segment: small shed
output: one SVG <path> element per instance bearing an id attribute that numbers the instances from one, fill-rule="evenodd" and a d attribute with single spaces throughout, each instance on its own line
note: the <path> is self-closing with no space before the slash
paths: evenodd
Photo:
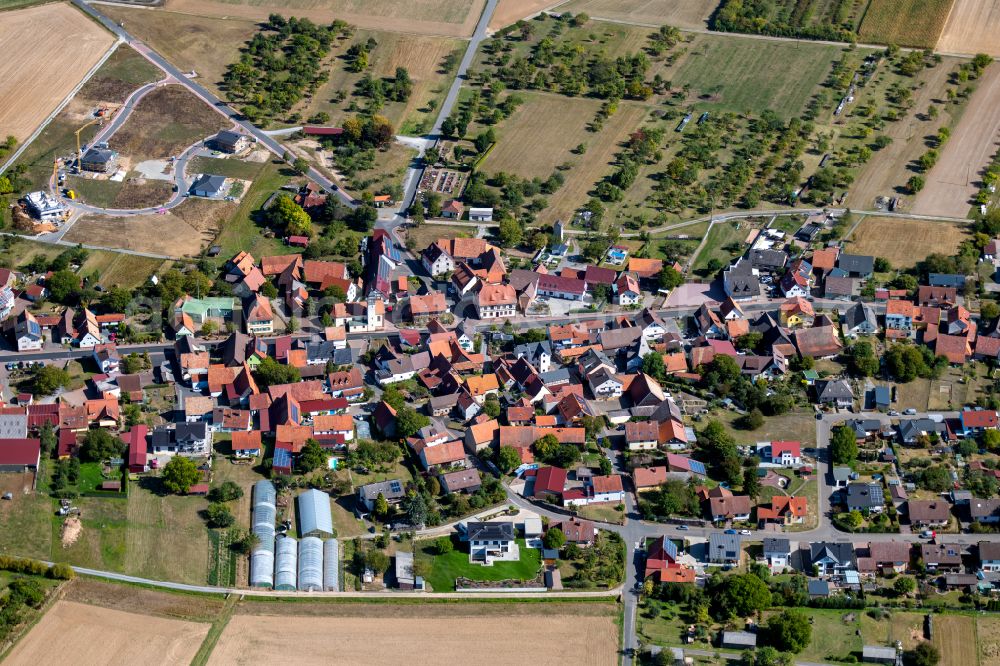
<path id="1" fill-rule="evenodd" d="M 865 645 L 862 652 L 862 661 L 866 663 L 895 664 L 897 659 L 897 649 L 893 647 L 889 647 Z"/>
<path id="2" fill-rule="evenodd" d="M 469 208 L 469 217 L 470 221 L 492 222 L 493 218 L 493 208 Z"/>
<path id="3" fill-rule="evenodd" d="M 756 647 L 757 638 L 755 634 L 744 631 L 723 631 L 721 647 L 725 648 L 741 650 L 746 649 L 752 649 Z"/>

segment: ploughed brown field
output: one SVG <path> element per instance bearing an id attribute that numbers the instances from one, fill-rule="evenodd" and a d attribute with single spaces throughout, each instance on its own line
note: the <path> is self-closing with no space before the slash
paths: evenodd
<path id="1" fill-rule="evenodd" d="M 6 657 L 5 663 L 13 665 L 27 665 L 65 663 L 86 664 L 137 664 L 186 665 L 190 663 L 208 632 L 210 625 L 125 612 L 62 600 L 55 604 Z"/>
<path id="2" fill-rule="evenodd" d="M 483 613 L 466 603 L 446 606 L 379 606 L 369 615 L 350 605 L 341 607 L 340 612 L 350 612 L 340 617 L 294 616 L 295 608 L 288 608 L 280 615 L 236 615 L 230 620 L 209 660 L 209 664 L 285 662 L 300 664 L 360 664 L 397 666 L 401 661 L 418 666 L 459 662 L 486 665 L 608 666 L 618 660 L 618 629 L 609 606 L 602 604 L 578 604 L 572 606 L 594 606 L 577 613 L 561 609 L 562 604 L 490 604 L 496 611 Z"/>

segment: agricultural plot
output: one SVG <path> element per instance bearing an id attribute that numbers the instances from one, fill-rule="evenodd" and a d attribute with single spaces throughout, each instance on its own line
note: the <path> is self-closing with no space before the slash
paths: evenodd
<path id="1" fill-rule="evenodd" d="M 743 113 L 747 111 L 758 114 L 768 109 L 787 119 L 799 114 L 838 56 L 840 47 L 796 43 L 774 42 L 735 37 L 699 36 L 694 39 L 678 59 L 675 67 L 661 73 L 664 78 L 673 82 L 675 88 L 689 86 L 688 100 L 693 101 L 695 110 L 721 110 Z"/>
<path id="2" fill-rule="evenodd" d="M 237 18 L 214 18 L 168 11 L 133 8 L 120 4 L 101 5 L 101 12 L 118 22 L 123 22 L 129 32 L 153 48 L 165 58 L 184 72 L 196 72 L 198 82 L 218 94 L 222 94 L 220 85 L 227 66 L 239 59 L 240 49 L 258 29 L 254 21 Z"/>
<path id="3" fill-rule="evenodd" d="M 236 615 L 229 621 L 207 663 L 222 664 L 282 659 L 308 664 L 321 654 L 325 664 L 397 664 L 400 645 L 420 645 L 407 656 L 407 662 L 420 666 L 445 663 L 461 653 L 471 663 L 504 665 L 511 663 L 510 640 L 515 637 L 520 644 L 531 646 L 531 662 L 559 665 L 607 665 L 617 660 L 618 632 L 614 616 L 615 606 L 600 604 L 511 604 L 493 605 L 382 605 L 371 607 L 311 604 L 308 615 L 291 615 L 289 608 L 262 603 L 261 615 Z"/>
<path id="4" fill-rule="evenodd" d="M 231 203 L 192 198 L 163 214 L 136 215 L 125 217 L 94 215 L 83 216 L 67 233 L 65 239 L 73 242 L 159 254 L 169 257 L 196 256 L 203 246 L 215 238 L 224 221 L 231 216 L 237 205 Z M 173 229 L 171 234 L 162 234 L 164 228 Z"/>
<path id="5" fill-rule="evenodd" d="M 1000 56 L 1000 42 L 996 37 L 1000 28 L 1000 0 L 955 0 L 935 50 L 946 53 L 966 54 L 985 53 L 995 56 Z"/>
<path id="6" fill-rule="evenodd" d="M 6 657 L 13 664 L 57 663 L 70 654 L 77 663 L 136 663 L 189 664 L 208 632 L 210 625 L 125 612 L 62 600 L 54 605 Z"/>
<path id="7" fill-rule="evenodd" d="M 1000 618 L 995 615 L 985 615 L 977 618 L 977 638 L 979 646 L 979 656 L 980 666 L 1000 666 Z"/>
<path id="8" fill-rule="evenodd" d="M 974 666 L 979 663 L 979 652 L 977 644 L 977 618 L 969 615 L 945 614 L 934 614 L 933 619 L 933 643 L 941 652 L 941 666 Z M 924 639 L 924 613 L 893 612 L 890 619 L 877 622 L 866 616 L 862 618 L 862 634 L 865 644 L 888 645 L 895 641 L 901 641 L 904 650 L 909 650 Z"/>
<path id="9" fill-rule="evenodd" d="M 878 256 L 887 259 L 894 268 L 910 268 L 934 251 L 947 256 L 954 256 L 962 242 L 970 238 L 970 232 L 965 224 L 900 218 L 868 217 L 861 222 L 847 241 L 846 249 L 852 253 Z"/>
<path id="10" fill-rule="evenodd" d="M 497 30 L 559 4 L 559 0 L 499 0 L 496 8 L 488 26 L 490 30 Z M 566 11 L 561 5 L 559 11 Z"/>
<path id="11" fill-rule="evenodd" d="M 823 161 L 822 179 L 815 179 L 803 196 L 804 200 L 826 204 L 848 195 L 840 204 L 857 209 L 873 210 L 879 197 L 902 197 L 900 210 L 911 210 L 912 199 L 907 185 L 910 178 L 920 172 L 919 159 L 931 148 L 940 149 L 937 132 L 952 130 L 967 108 L 968 86 L 955 85 L 956 73 L 963 62 L 955 58 L 922 57 L 920 52 L 901 52 L 886 57 L 883 52 L 857 49 L 845 53 L 833 76 L 842 84 L 834 94 L 826 96 L 840 112 L 828 105 L 818 112 L 812 149 L 805 159 L 807 170 L 813 170 Z M 853 78 L 853 102 L 844 101 Z"/>
<path id="12" fill-rule="evenodd" d="M 484 0 L 414 0 L 403 3 L 393 0 L 239 0 L 231 2 L 224 0 L 167 0 L 166 9 L 181 13 L 212 17 L 236 17 L 252 21 L 265 20 L 271 12 L 311 19 L 319 23 L 328 23 L 335 19 L 340 19 L 359 27 L 420 34 L 470 37 L 485 5 Z"/>
<path id="13" fill-rule="evenodd" d="M 115 42 L 112 35 L 69 4 L 55 3 L 4 13 L 0 26 L 0 41 L 7 55 L 0 63 L 0 131 L 4 137 L 12 135 L 23 141 L 43 121 L 74 88 Z M 73 35 L 73 48 L 65 48 L 67 35 Z"/>
<path id="14" fill-rule="evenodd" d="M 557 11 L 575 14 L 584 13 L 596 18 L 659 26 L 665 24 L 679 28 L 702 29 L 707 28 L 709 17 L 718 5 L 718 0 L 571 0 L 570 2 L 559 6 Z"/>
<path id="15" fill-rule="evenodd" d="M 607 120 L 599 133 L 588 132 L 585 127 L 600 107 L 600 102 L 587 99 L 574 99 L 545 95 L 524 95 L 525 101 L 499 129 L 497 146 L 483 163 L 482 169 L 485 173 L 494 174 L 502 171 L 529 178 L 535 177 L 546 178 L 561 164 L 569 162 L 573 166 L 564 173 L 566 183 L 548 198 L 549 207 L 541 212 L 538 219 L 542 222 L 553 222 L 557 219 L 567 219 L 587 198 L 589 189 L 612 169 L 615 154 L 626 137 L 637 128 L 647 112 L 643 105 L 623 103 L 619 111 Z M 587 144 L 586 153 L 580 157 L 572 152 L 579 143 Z"/>
<path id="16" fill-rule="evenodd" d="M 169 580 L 202 585 L 207 579 L 208 534 L 200 513 L 208 504 L 203 497 L 162 495 L 141 484 L 132 486 L 129 493 L 125 537 L 126 559 L 124 572 L 160 580 Z"/>
<path id="17" fill-rule="evenodd" d="M 811 172 L 802 166 L 812 133 L 803 124 L 789 125 L 798 115 L 813 117 L 834 103 L 823 87 L 842 49 L 828 45 L 776 42 L 704 34 L 684 35 L 592 20 L 579 24 L 550 17 L 532 21 L 528 39 L 520 29 L 484 44 L 474 67 L 501 79 L 522 102 L 494 127 L 498 142 L 479 167 L 486 174 L 505 172 L 524 178 L 548 178 L 557 166 L 566 183 L 545 197 L 548 207 L 538 209 L 536 220 L 543 223 L 569 218 L 593 196 L 600 197 L 607 219 L 629 231 L 670 224 L 674 220 L 738 206 L 766 207 L 768 203 L 785 204 Z M 649 60 L 639 90 L 635 81 L 624 85 L 630 91 L 620 103 L 603 103 L 602 83 L 583 73 L 568 83 L 559 73 L 558 65 L 574 72 L 587 72 L 589 63 L 601 58 L 627 59 L 642 51 Z M 503 107 L 506 99 L 491 100 L 489 90 L 467 90 L 462 102 L 479 99 L 479 113 L 488 120 L 477 124 L 464 135 L 471 138 L 486 128 L 494 108 Z M 638 160 L 630 154 L 637 131 L 649 129 L 655 144 Z M 554 58 L 531 58 L 543 39 L 553 41 Z M 619 170 L 627 160 L 633 172 L 620 179 Z"/>
<path id="18" fill-rule="evenodd" d="M 930 215 L 965 217 L 969 212 L 979 188 L 981 174 L 997 150 L 996 142 L 1000 131 L 1000 66 L 994 64 L 987 69 L 978 84 L 977 92 L 972 96 L 967 109 L 942 150 L 939 161 L 926 176 L 926 186 L 916 197 L 913 207 L 914 212 Z"/>
<path id="19" fill-rule="evenodd" d="M 927 141 L 941 127 L 952 125 L 962 109 L 951 105 L 940 105 L 951 67 L 956 62 L 949 57 L 932 69 L 922 71 L 918 76 L 919 82 L 908 110 L 902 110 L 902 118 L 885 126 L 884 134 L 893 140 L 891 144 L 874 152 L 871 159 L 860 169 L 848 196 L 848 203 L 859 208 L 872 209 L 877 197 L 909 196 L 905 186 L 908 179 L 915 173 L 911 167 L 928 148 Z M 894 75 L 887 70 L 881 83 L 862 93 L 855 105 L 857 109 L 865 95 L 884 95 L 884 85 L 898 82 L 902 85 L 912 85 L 912 81 L 893 81 Z M 852 129 L 840 125 L 842 145 L 860 146 L 866 142 Z M 925 112 L 932 106 L 942 109 L 937 118 L 932 120 Z M 843 123 L 852 122 L 854 112 Z M 883 100 L 884 108 L 891 106 Z"/>
<path id="20" fill-rule="evenodd" d="M 872 0 L 865 14 L 859 30 L 859 38 L 865 42 L 880 43 L 919 48 L 934 48 L 940 38 L 954 0 Z"/>
<path id="21" fill-rule="evenodd" d="M 398 66 L 406 68 L 413 83 L 412 93 L 406 102 L 387 100 L 379 113 L 390 119 L 399 134 L 416 135 L 428 132 L 436 116 L 436 111 L 446 93 L 464 45 L 461 41 L 451 38 L 380 31 L 360 30 L 350 39 L 344 42 L 329 70 L 329 79 L 303 108 L 297 109 L 305 119 L 323 111 L 330 115 L 330 123 L 337 124 L 354 113 L 349 109 L 354 105 L 365 105 L 365 98 L 357 96 L 355 91 L 364 74 L 349 72 L 342 53 L 350 44 L 374 39 L 377 44 L 371 53 L 366 74 L 391 82 Z"/>

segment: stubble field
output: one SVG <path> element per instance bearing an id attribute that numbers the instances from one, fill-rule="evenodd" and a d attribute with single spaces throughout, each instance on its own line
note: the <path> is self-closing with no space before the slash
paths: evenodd
<path id="1" fill-rule="evenodd" d="M 6 662 L 13 665 L 72 662 L 81 664 L 123 663 L 189 664 L 208 632 L 210 625 L 130 613 L 63 600 L 56 603 L 8 655 Z"/>
<path id="2" fill-rule="evenodd" d="M 969 234 L 968 228 L 964 225 L 953 223 L 922 220 L 884 217 L 868 217 L 861 222 L 848 241 L 846 249 L 853 253 L 884 257 L 896 268 L 910 268 L 934 251 L 949 256 L 955 255 L 960 243 L 968 238 Z"/>
<path id="3" fill-rule="evenodd" d="M 1000 29 L 1000 0 L 955 0 L 941 36 L 936 45 L 936 50 L 947 53 L 972 54 L 983 52 L 995 56 L 1000 56 L 1000 41 L 996 38 Z"/>
<path id="4" fill-rule="evenodd" d="M 947 20 L 954 0 L 872 0 L 866 12 L 859 30 L 860 41 L 920 48 L 932 48 L 937 44 Z M 972 0 L 977 3 L 983 0 Z"/>
<path id="5" fill-rule="evenodd" d="M 965 113 L 942 150 L 939 160 L 926 176 L 926 185 L 915 199 L 913 211 L 920 214 L 965 217 L 968 213 L 978 190 L 982 169 L 990 162 L 993 155 L 998 149 L 998 136 L 1000 132 L 1000 65 L 992 64 L 982 77 Z"/>
<path id="6" fill-rule="evenodd" d="M 0 43 L 4 48 L 4 58 L 0 59 L 0 135 L 12 135 L 23 141 L 39 125 L 74 88 L 114 42 L 113 36 L 68 4 L 56 3 L 14 11 L 4 12 L 0 21 Z M 73 39 L 71 48 L 66 48 L 70 34 Z"/>
<path id="7" fill-rule="evenodd" d="M 499 0 L 496 8 L 488 26 L 490 30 L 497 30 L 544 10 L 559 4 L 559 0 Z M 562 11 L 561 6 L 553 11 Z"/>
<path id="8" fill-rule="evenodd" d="M 607 665 L 617 661 L 618 631 L 611 607 L 603 604 L 572 604 L 572 609 L 538 603 L 524 606 L 459 604 L 452 606 L 379 606 L 366 613 L 354 605 L 315 609 L 343 615 L 335 618 L 314 615 L 290 616 L 286 610 L 279 615 L 236 615 L 230 620 L 210 658 L 208 664 L 257 663 L 279 660 L 303 664 L 399 664 L 401 646 L 414 646 L 407 654 L 406 662 L 418 666 L 449 663 L 462 654 L 461 662 L 488 665 Z M 523 649 L 511 649 L 513 639 Z"/>
<path id="9" fill-rule="evenodd" d="M 707 27 L 709 17 L 719 4 L 718 0 L 571 0 L 568 4 L 560 5 L 556 11 L 574 13 L 586 13 L 590 16 L 657 26 L 665 24 L 680 28 L 702 29 Z"/>
<path id="10" fill-rule="evenodd" d="M 269 14 L 274 12 L 301 17 L 325 23 L 338 18 L 359 27 L 412 33 L 458 37 L 466 37 L 471 35 L 482 12 L 486 0 L 410 0 L 406 2 L 390 0 L 167 0 L 165 8 L 172 11 L 211 17 L 235 17 L 258 21 L 265 20 Z"/>

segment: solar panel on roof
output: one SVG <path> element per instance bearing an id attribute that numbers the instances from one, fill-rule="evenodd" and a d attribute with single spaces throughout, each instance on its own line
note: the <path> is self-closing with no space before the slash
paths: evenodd
<path id="1" fill-rule="evenodd" d="M 689 465 L 692 472 L 702 475 L 706 475 L 707 471 L 705 465 L 701 461 L 690 460 Z"/>
<path id="2" fill-rule="evenodd" d="M 280 467 L 290 467 L 292 462 L 290 452 L 285 449 L 275 449 L 273 459 L 273 466 Z"/>
<path id="3" fill-rule="evenodd" d="M 677 546 L 674 542 L 669 539 L 664 538 L 664 551 L 667 555 L 673 559 L 676 559 L 678 553 Z"/>
<path id="4" fill-rule="evenodd" d="M 390 481 L 390 492 L 397 493 L 402 491 L 402 487 L 399 481 Z"/>

